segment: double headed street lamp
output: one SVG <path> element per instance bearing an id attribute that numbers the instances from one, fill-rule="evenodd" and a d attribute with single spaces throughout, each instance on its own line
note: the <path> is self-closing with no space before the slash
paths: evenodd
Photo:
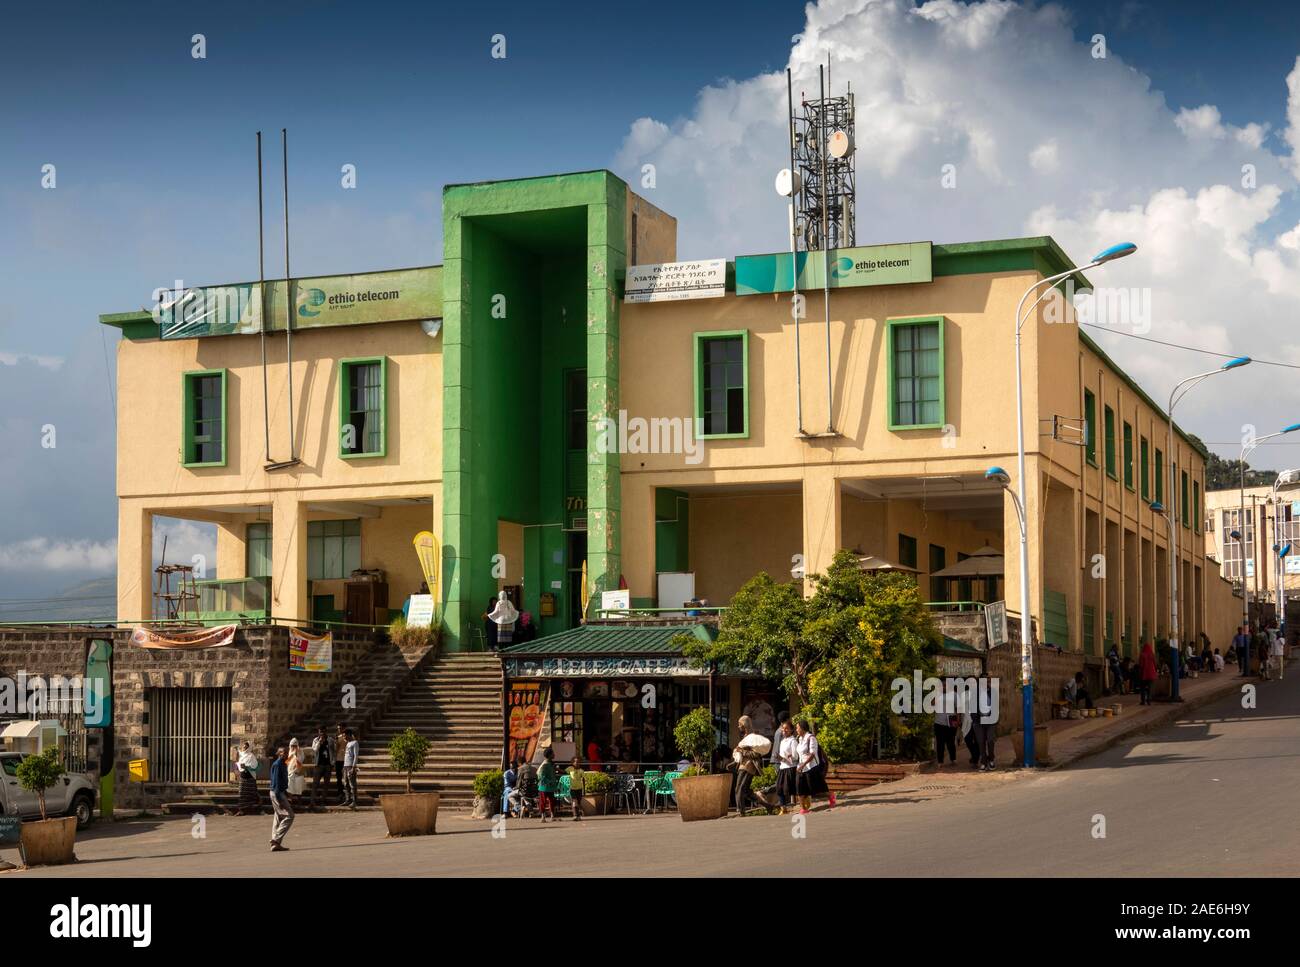
<path id="1" fill-rule="evenodd" d="M 1018 493 L 1014 494 L 1020 528 L 1019 576 L 1020 588 L 1022 711 L 1024 735 L 1023 744 L 1023 761 L 1026 768 L 1035 766 L 1033 718 L 1033 634 L 1030 608 L 1026 505 L 1026 484 L 1021 342 L 1022 328 L 1027 318 L 1048 295 L 1055 284 L 1069 277 L 1134 253 L 1137 245 L 1124 241 L 1101 251 L 1085 266 L 1068 270 L 1038 281 L 1027 288 L 1018 303 L 1015 322 L 1015 360 Z M 1009 476 L 1001 467 L 992 467 L 986 473 L 986 478 L 1000 483 L 1003 488 L 1009 489 Z M 1042 291 L 1028 309 L 1024 309 L 1025 300 L 1038 289 Z"/>
<path id="2" fill-rule="evenodd" d="M 1176 463 L 1173 450 L 1174 408 L 1198 384 L 1209 377 L 1241 367 L 1252 362 L 1248 356 L 1233 358 L 1216 369 L 1189 377 L 1176 384 L 1171 392 L 1167 413 L 1166 462 L 1168 466 L 1169 488 L 1168 493 L 1171 510 L 1167 511 L 1159 502 L 1152 503 L 1151 509 L 1157 513 L 1164 513 L 1168 526 L 1168 542 L 1170 601 L 1170 629 L 1169 640 L 1170 650 L 1171 686 L 1170 701 L 1181 701 L 1179 682 L 1179 665 L 1180 657 L 1178 596 L 1179 550 L 1177 519 L 1186 516 L 1188 508 L 1180 505 Z"/>
<path id="3" fill-rule="evenodd" d="M 1276 577 L 1276 613 L 1280 631 L 1284 629 L 1286 596 L 1284 587 L 1286 572 L 1285 560 L 1292 550 L 1292 544 L 1285 539 L 1291 535 L 1285 533 L 1281 525 L 1281 515 L 1279 503 L 1279 493 L 1284 490 L 1293 490 L 1300 485 L 1300 469 L 1281 472 L 1275 480 L 1272 489 L 1272 498 L 1275 542 L 1274 546 Z M 1278 671 L 1281 679 L 1285 663 Z"/>

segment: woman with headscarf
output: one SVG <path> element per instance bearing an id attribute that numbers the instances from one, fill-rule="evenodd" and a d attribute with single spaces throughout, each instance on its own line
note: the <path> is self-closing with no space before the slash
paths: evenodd
<path id="1" fill-rule="evenodd" d="M 1152 642 L 1148 641 L 1144 645 L 1138 662 L 1138 674 L 1140 685 L 1140 705 L 1151 705 L 1151 693 L 1152 683 L 1158 678 L 1158 667 Z"/>
<path id="2" fill-rule="evenodd" d="M 753 780 L 762 768 L 765 755 L 738 742 L 733 754 L 736 769 L 735 804 L 738 815 L 743 817 L 750 805 L 752 794 L 751 788 Z M 738 721 L 738 730 L 742 740 L 754 732 L 752 718 L 747 715 L 741 715 Z"/>
<path id="3" fill-rule="evenodd" d="M 501 590 L 495 605 L 488 617 L 496 626 L 496 647 L 503 647 L 512 643 L 515 623 L 518 619 L 519 612 L 510 601 L 505 590 Z"/>
<path id="4" fill-rule="evenodd" d="M 291 796 L 301 795 L 305 786 L 305 779 L 302 773 L 302 756 L 299 742 L 296 737 L 291 739 L 286 763 L 287 767 L 288 791 Z"/>
<path id="5" fill-rule="evenodd" d="M 237 769 L 239 780 L 239 795 L 236 815 L 257 814 L 260 810 L 260 798 L 256 783 L 256 773 L 259 766 L 258 759 L 251 749 L 251 744 L 246 741 L 242 746 L 237 761 Z"/>

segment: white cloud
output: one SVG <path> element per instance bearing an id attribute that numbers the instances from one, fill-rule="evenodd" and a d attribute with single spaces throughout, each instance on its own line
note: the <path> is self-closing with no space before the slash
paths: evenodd
<path id="1" fill-rule="evenodd" d="M 16 366 L 25 362 L 34 364 L 40 367 L 54 371 L 61 369 L 65 361 L 63 357 L 8 352 L 0 351 L 0 365 L 9 366 Z"/>
<path id="2" fill-rule="evenodd" d="M 171 518 L 155 517 L 152 538 L 152 557 L 155 566 L 163 561 L 164 539 L 166 543 L 166 562 L 172 564 L 190 564 L 196 567 L 195 578 L 199 579 L 215 577 L 217 560 L 215 524 Z M 202 568 L 203 573 L 199 573 L 198 568 Z"/>
<path id="3" fill-rule="evenodd" d="M 52 540 L 42 536 L 0 545 L 0 571 L 15 572 L 74 572 L 91 577 L 113 572 L 116 565 L 116 541 L 99 542 L 87 540 Z"/>
<path id="4" fill-rule="evenodd" d="M 1300 355 L 1300 339 L 1292 322 L 1300 313 L 1300 229 L 1290 209 L 1300 159 L 1300 58 L 1288 79 L 1287 154 L 1265 148 L 1268 126 L 1249 119 L 1225 119 L 1217 105 L 1171 106 L 1143 74 L 1114 54 L 1095 59 L 1061 7 L 934 0 L 917 8 L 903 0 L 828 0 L 806 8 L 807 24 L 790 53 L 796 95 L 817 90 L 817 68 L 831 53 L 836 94 L 851 82 L 857 106 L 857 244 L 930 238 L 940 243 L 1048 233 L 1079 260 L 1113 241 L 1134 240 L 1140 252 L 1092 274 L 1094 284 L 1150 289 L 1151 339 L 1285 360 Z M 772 175 L 787 163 L 784 71 L 707 87 L 690 115 L 670 122 L 644 117 L 631 127 L 616 162 L 633 182 L 643 162 L 656 164 L 658 185 L 649 200 L 679 217 L 681 257 L 731 256 L 783 248 L 786 209 L 771 188 Z M 1229 406 L 1213 392 L 1197 390 L 1178 417 L 1210 440 L 1235 439 L 1244 412 L 1261 425 L 1300 411 L 1300 381 L 1270 378 L 1286 372 L 1257 368 L 1252 379 L 1235 379 Z M 1097 339 L 1158 399 L 1175 379 L 1204 365 L 1208 358 L 1102 332 Z M 944 165 L 956 166 L 956 189 L 940 187 Z M 1254 183 L 1243 176 L 1243 164 L 1253 165 Z M 1277 77 L 1279 103 L 1286 94 Z"/>

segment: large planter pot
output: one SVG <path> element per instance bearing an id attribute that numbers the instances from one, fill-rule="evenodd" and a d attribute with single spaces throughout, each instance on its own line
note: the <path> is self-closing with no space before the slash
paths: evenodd
<path id="1" fill-rule="evenodd" d="M 729 772 L 678 778 L 674 780 L 674 795 L 682 821 L 710 820 L 725 818 L 729 810 L 733 778 Z"/>
<path id="2" fill-rule="evenodd" d="M 1050 731 L 1046 725 L 1039 724 L 1034 726 L 1034 736 L 1035 758 L 1036 762 L 1050 760 Z M 1024 730 L 1020 729 L 1011 733 L 1016 764 L 1023 763 L 1024 755 Z"/>
<path id="3" fill-rule="evenodd" d="M 75 816 L 23 823 L 21 827 L 21 844 L 24 861 L 28 866 L 67 864 L 76 860 L 74 849 L 75 845 L 76 823 Z"/>
<path id="4" fill-rule="evenodd" d="M 394 836 L 426 835 L 435 833 L 440 794 L 435 792 L 421 792 L 404 794 L 384 795 L 379 797 L 389 835 Z"/>
<path id="5" fill-rule="evenodd" d="M 585 816 L 602 816 L 606 814 L 607 810 L 608 796 L 604 793 L 599 794 L 583 796 L 581 802 L 581 813 Z"/>

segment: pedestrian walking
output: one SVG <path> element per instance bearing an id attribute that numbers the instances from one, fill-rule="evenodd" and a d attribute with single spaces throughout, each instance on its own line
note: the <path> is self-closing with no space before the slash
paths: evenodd
<path id="1" fill-rule="evenodd" d="M 288 774 L 288 792 L 291 798 L 295 799 L 302 794 L 305 788 L 305 778 L 302 767 L 302 754 L 299 742 L 296 737 L 291 738 L 286 759 L 286 763 Z"/>
<path id="2" fill-rule="evenodd" d="M 343 804 L 355 811 L 357 807 L 357 792 L 359 743 L 353 730 L 349 729 L 345 731 L 346 742 L 343 759 L 344 795 Z"/>
<path id="3" fill-rule="evenodd" d="M 1283 679 L 1285 652 L 1285 638 L 1282 630 L 1277 630 L 1271 643 L 1271 649 L 1270 658 L 1279 680 Z"/>
<path id="4" fill-rule="evenodd" d="M 548 816 L 552 821 L 556 820 L 554 809 L 554 795 L 558 789 L 558 779 L 556 767 L 554 761 L 554 751 L 552 747 L 547 747 L 543 754 L 543 761 L 538 771 L 538 804 L 542 822 L 545 822 Z"/>
<path id="5" fill-rule="evenodd" d="M 1138 663 L 1140 705 L 1152 705 L 1151 693 L 1152 683 L 1158 678 L 1158 669 L 1153 643 L 1149 641 L 1144 644 Z"/>
<path id="6" fill-rule="evenodd" d="M 344 723 L 337 723 L 336 728 L 336 735 L 334 741 L 334 762 L 336 785 L 336 792 L 342 802 L 345 797 L 344 792 L 344 763 L 347 741 L 347 730 Z"/>
<path id="7" fill-rule="evenodd" d="M 294 821 L 294 811 L 288 795 L 288 777 L 287 754 L 285 747 L 277 747 L 275 758 L 270 769 L 270 797 L 274 815 L 270 842 L 272 851 L 283 851 L 287 849 L 283 844 L 283 840 L 289 831 Z"/>
<path id="8" fill-rule="evenodd" d="M 941 709 L 934 714 L 934 731 L 936 763 L 942 766 L 946 749 L 949 761 L 955 765 L 957 760 L 956 737 L 960 721 L 956 715 Z"/>
<path id="9" fill-rule="evenodd" d="M 813 797 L 824 795 L 828 796 L 828 808 L 834 808 L 836 801 L 834 794 L 830 792 L 826 782 L 827 765 L 822 751 L 810 725 L 806 720 L 800 719 L 795 726 L 796 732 L 798 763 L 796 769 L 796 784 L 800 802 L 800 814 L 807 814 L 811 808 Z"/>
<path id="10" fill-rule="evenodd" d="M 239 791 L 236 815 L 257 814 L 260 810 L 260 798 L 256 783 L 256 776 L 259 766 L 259 761 L 251 749 L 250 743 L 246 741 L 242 746 L 236 765 L 239 781 Z"/>
<path id="11" fill-rule="evenodd" d="M 1232 645 L 1239 667 L 1240 674 L 1243 678 L 1249 674 L 1250 649 L 1250 640 L 1246 626 L 1238 626 L 1238 633 L 1233 637 Z"/>
<path id="12" fill-rule="evenodd" d="M 333 743 L 327 733 L 325 725 L 321 724 L 318 728 L 312 746 L 315 758 L 311 795 L 309 803 L 309 809 L 315 809 L 323 786 L 326 795 L 328 791 L 329 779 L 334 759 L 333 750 Z"/>
<path id="13" fill-rule="evenodd" d="M 506 591 L 502 590 L 487 616 L 488 620 L 495 625 L 496 631 L 494 647 L 503 649 L 512 643 L 515 625 L 520 614 L 509 599 Z"/>
<path id="14" fill-rule="evenodd" d="M 797 794 L 798 739 L 788 717 L 782 723 L 776 739 L 779 750 L 777 771 L 778 779 L 777 785 L 779 806 L 777 811 L 780 816 L 795 802 Z"/>
<path id="15" fill-rule="evenodd" d="M 983 771 L 993 771 L 996 767 L 996 724 L 999 710 L 995 707 L 990 709 L 985 715 L 979 707 L 978 694 L 990 694 L 981 687 L 974 691 L 964 690 L 959 694 L 959 700 L 969 704 L 970 728 L 975 737 L 975 745 L 978 752 L 978 770 Z M 979 679 L 987 681 L 987 673 L 982 673 Z"/>
<path id="16" fill-rule="evenodd" d="M 573 821 L 579 821 L 582 817 L 582 802 L 585 785 L 585 774 L 579 757 L 575 755 L 567 771 L 570 781 L 570 797 L 573 804 Z"/>
<path id="17" fill-rule="evenodd" d="M 765 740 L 763 736 L 757 736 L 753 739 L 746 738 L 755 734 L 751 717 L 743 714 L 738 720 L 738 729 L 741 738 L 733 752 L 733 759 L 736 775 L 734 800 L 738 815 L 744 816 L 749 808 L 753 798 L 752 784 L 759 771 L 768 746 L 764 744 L 757 747 L 752 743 Z"/>

